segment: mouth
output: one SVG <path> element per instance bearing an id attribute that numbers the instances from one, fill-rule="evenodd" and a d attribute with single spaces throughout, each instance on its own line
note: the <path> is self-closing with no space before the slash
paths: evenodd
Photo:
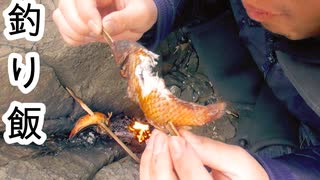
<path id="1" fill-rule="evenodd" d="M 258 8 L 243 1 L 243 4 L 246 10 L 249 17 L 259 22 L 263 22 L 272 18 L 275 16 L 278 16 L 282 14 L 276 13 L 275 13 L 265 10 Z"/>

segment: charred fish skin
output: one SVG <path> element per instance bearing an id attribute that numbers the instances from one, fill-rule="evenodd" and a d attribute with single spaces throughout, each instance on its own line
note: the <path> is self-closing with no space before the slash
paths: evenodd
<path id="1" fill-rule="evenodd" d="M 201 126 L 224 115 L 226 104 L 221 102 L 204 106 L 181 100 L 174 96 L 165 86 L 164 80 L 158 76 L 157 72 L 154 72 L 154 68 L 157 64 L 158 56 L 137 43 L 125 41 L 114 42 L 114 47 L 113 47 L 116 63 L 122 67 L 122 75 L 128 79 L 128 97 L 138 104 L 144 113 L 149 123 L 162 129 L 165 127 L 168 122 L 172 122 L 176 126 Z"/>

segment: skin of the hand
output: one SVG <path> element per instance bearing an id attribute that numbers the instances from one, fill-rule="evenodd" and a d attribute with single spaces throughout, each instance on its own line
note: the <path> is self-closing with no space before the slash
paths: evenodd
<path id="1" fill-rule="evenodd" d="M 269 179 L 268 175 L 260 164 L 247 152 L 243 149 L 237 146 L 230 145 L 207 138 L 195 135 L 185 130 L 180 131 L 182 137 L 173 136 L 169 136 L 157 130 L 154 130 L 150 139 L 148 140 L 146 148 L 141 157 L 140 172 L 140 180 L 174 180 L 178 179 L 187 180 L 206 180 L 213 179 L 217 180 L 232 179 L 256 179 L 265 180 Z M 210 173 L 204 166 L 204 165 L 212 169 Z"/>
<path id="2" fill-rule="evenodd" d="M 157 9 L 153 0 L 60 0 L 59 3 L 58 8 L 53 12 L 52 17 L 59 30 L 60 33 L 66 42 L 71 45 L 80 45 L 92 42 L 99 41 L 104 42 L 102 35 L 102 27 L 109 33 L 114 40 L 130 40 L 135 41 L 141 38 L 143 34 L 153 26 L 157 19 Z"/>

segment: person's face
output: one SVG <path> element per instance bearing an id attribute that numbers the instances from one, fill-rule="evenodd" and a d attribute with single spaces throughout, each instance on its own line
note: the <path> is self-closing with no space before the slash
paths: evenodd
<path id="1" fill-rule="evenodd" d="M 250 18 L 251 18 L 259 22 L 267 29 L 274 33 L 279 34 L 285 36 L 290 39 L 295 40 L 302 39 L 314 36 L 320 35 L 320 0 L 242 0 L 244 6 Z"/>

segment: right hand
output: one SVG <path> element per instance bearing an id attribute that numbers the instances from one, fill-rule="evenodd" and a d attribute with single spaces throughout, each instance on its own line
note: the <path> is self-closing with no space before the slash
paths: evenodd
<path id="1" fill-rule="evenodd" d="M 140 172 L 140 179 L 145 180 L 157 179 L 174 180 L 180 179 L 187 180 L 211 180 L 212 178 L 216 180 L 245 179 L 252 179 L 267 180 L 269 179 L 268 175 L 262 166 L 246 151 L 238 146 L 230 145 L 204 137 L 198 136 L 184 130 L 179 131 L 182 136 L 169 136 L 157 130 L 154 130 L 141 157 Z M 204 164 L 213 171 L 210 173 L 205 169 Z"/>
<path id="2" fill-rule="evenodd" d="M 153 0 L 60 0 L 58 8 L 53 13 L 53 19 L 57 26 L 64 40 L 71 45 L 80 45 L 97 41 L 105 42 L 101 34 L 103 28 L 107 31 L 114 40 L 129 40 L 136 41 L 142 37 L 142 35 L 154 25 L 157 19 L 157 9 Z"/>

